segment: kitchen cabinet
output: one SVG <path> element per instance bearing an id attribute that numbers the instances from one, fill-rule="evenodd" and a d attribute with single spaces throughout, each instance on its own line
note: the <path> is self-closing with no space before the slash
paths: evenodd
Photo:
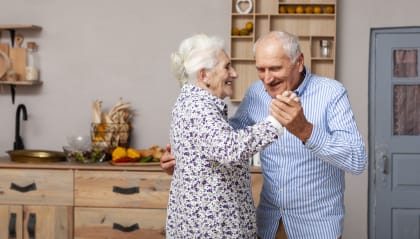
<path id="1" fill-rule="evenodd" d="M 234 83 L 234 93 L 231 99 L 234 102 L 240 102 L 242 99 L 249 85 L 257 80 L 257 76 L 253 54 L 253 45 L 260 36 L 271 31 L 276 30 L 286 31 L 294 34 L 298 36 L 303 54 L 305 59 L 305 66 L 313 73 L 331 78 L 335 78 L 336 53 L 336 32 L 337 4 L 336 0 L 251 0 L 252 7 L 249 12 L 245 11 L 248 7 L 249 3 L 242 1 L 237 5 L 237 0 L 231 0 L 232 4 L 231 11 L 231 25 L 232 31 L 230 39 L 230 51 L 232 64 L 239 74 L 239 80 Z M 246 28 L 247 23 L 252 23 L 253 29 L 249 32 L 240 30 Z M 322 44 L 328 47 L 328 51 L 322 51 Z M 236 9 L 239 5 L 239 11 Z"/>
<path id="2" fill-rule="evenodd" d="M 113 235 L 113 238 L 152 238 L 165 238 L 166 207 L 168 200 L 171 177 L 160 171 L 154 172 L 149 172 L 144 170 L 130 171 L 102 171 L 76 170 L 75 175 L 75 238 L 79 239 L 86 238 L 104 238 L 105 235 Z"/>
<path id="3" fill-rule="evenodd" d="M 0 239 L 17 238 L 17 239 L 48 238 L 72 239 L 73 211 L 72 205 L 73 203 L 73 175 L 71 171 L 67 170 L 52 170 L 6 169 L 0 168 L 0 222 Z"/>
<path id="4" fill-rule="evenodd" d="M 139 238 L 158 239 L 165 238 L 166 211 L 169 195 L 171 177 L 162 171 L 159 166 L 113 166 L 107 162 L 91 164 L 85 164 L 64 162 L 46 163 L 21 163 L 13 162 L 7 157 L 0 157 L 0 221 L 5 223 L 0 223 L 0 239 L 9 239 L 13 231 L 8 228 L 11 223 L 16 232 L 16 238 L 64 239 L 69 238 L 83 239 L 122 238 Z M 255 203 L 258 204 L 263 179 L 260 169 L 253 167 L 251 173 L 251 183 Z M 35 237 L 29 237 L 33 234 L 31 228 L 35 228 L 34 233 Z"/>

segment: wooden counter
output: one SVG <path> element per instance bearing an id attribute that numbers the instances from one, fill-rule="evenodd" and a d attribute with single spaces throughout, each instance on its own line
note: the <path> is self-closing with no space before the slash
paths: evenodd
<path id="1" fill-rule="evenodd" d="M 171 177 L 162 171 L 159 165 L 155 166 L 114 166 L 108 162 L 87 164 L 63 162 L 45 163 L 19 163 L 11 161 L 8 156 L 0 157 L 0 221 L 5 222 L 0 224 L 0 239 L 16 238 L 31 238 L 32 233 L 34 238 L 53 239 L 87 238 L 91 239 L 100 238 L 143 238 L 154 239 L 165 238 L 166 205 L 167 206 Z M 258 204 L 262 181 L 262 176 L 259 168 L 252 168 L 251 175 L 254 199 Z M 15 225 L 12 230 L 9 225 Z"/>

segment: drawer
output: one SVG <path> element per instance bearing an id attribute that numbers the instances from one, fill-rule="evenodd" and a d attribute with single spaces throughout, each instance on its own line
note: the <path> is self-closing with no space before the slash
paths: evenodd
<path id="1" fill-rule="evenodd" d="M 75 171 L 75 206 L 82 206 L 105 207 L 120 207 L 143 208 L 166 208 L 168 201 L 171 177 L 162 172 L 153 172 L 101 171 L 81 171 Z"/>
<path id="2" fill-rule="evenodd" d="M 155 239 L 161 239 L 165 238 L 166 209 L 132 209 L 110 208 L 93 208 L 75 207 L 74 239 L 94 239 L 113 238 L 118 239 L 122 238 L 127 239 L 136 239 L 140 238 Z"/>
<path id="3" fill-rule="evenodd" d="M 21 204 L 44 205 L 73 205 L 73 170 L 51 170 L 19 169 L 0 169 L 0 204 Z"/>

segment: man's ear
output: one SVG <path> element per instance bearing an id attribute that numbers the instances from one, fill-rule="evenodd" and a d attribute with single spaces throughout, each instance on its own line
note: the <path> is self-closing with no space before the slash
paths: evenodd
<path id="1" fill-rule="evenodd" d="M 297 59 L 297 61 L 299 68 L 299 72 L 302 72 L 304 68 L 304 60 L 303 53 L 300 53 L 300 54 Z"/>

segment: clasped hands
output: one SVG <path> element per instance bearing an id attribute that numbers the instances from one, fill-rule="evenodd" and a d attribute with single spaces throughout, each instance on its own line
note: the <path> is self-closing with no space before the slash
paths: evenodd
<path id="1" fill-rule="evenodd" d="M 294 92 L 290 91 L 285 91 L 273 98 L 270 104 L 270 114 L 276 119 L 291 133 L 297 137 L 303 142 L 305 143 L 310 136 L 312 132 L 313 126 L 310 122 L 308 122 L 304 114 L 302 106 L 299 98 Z"/>

